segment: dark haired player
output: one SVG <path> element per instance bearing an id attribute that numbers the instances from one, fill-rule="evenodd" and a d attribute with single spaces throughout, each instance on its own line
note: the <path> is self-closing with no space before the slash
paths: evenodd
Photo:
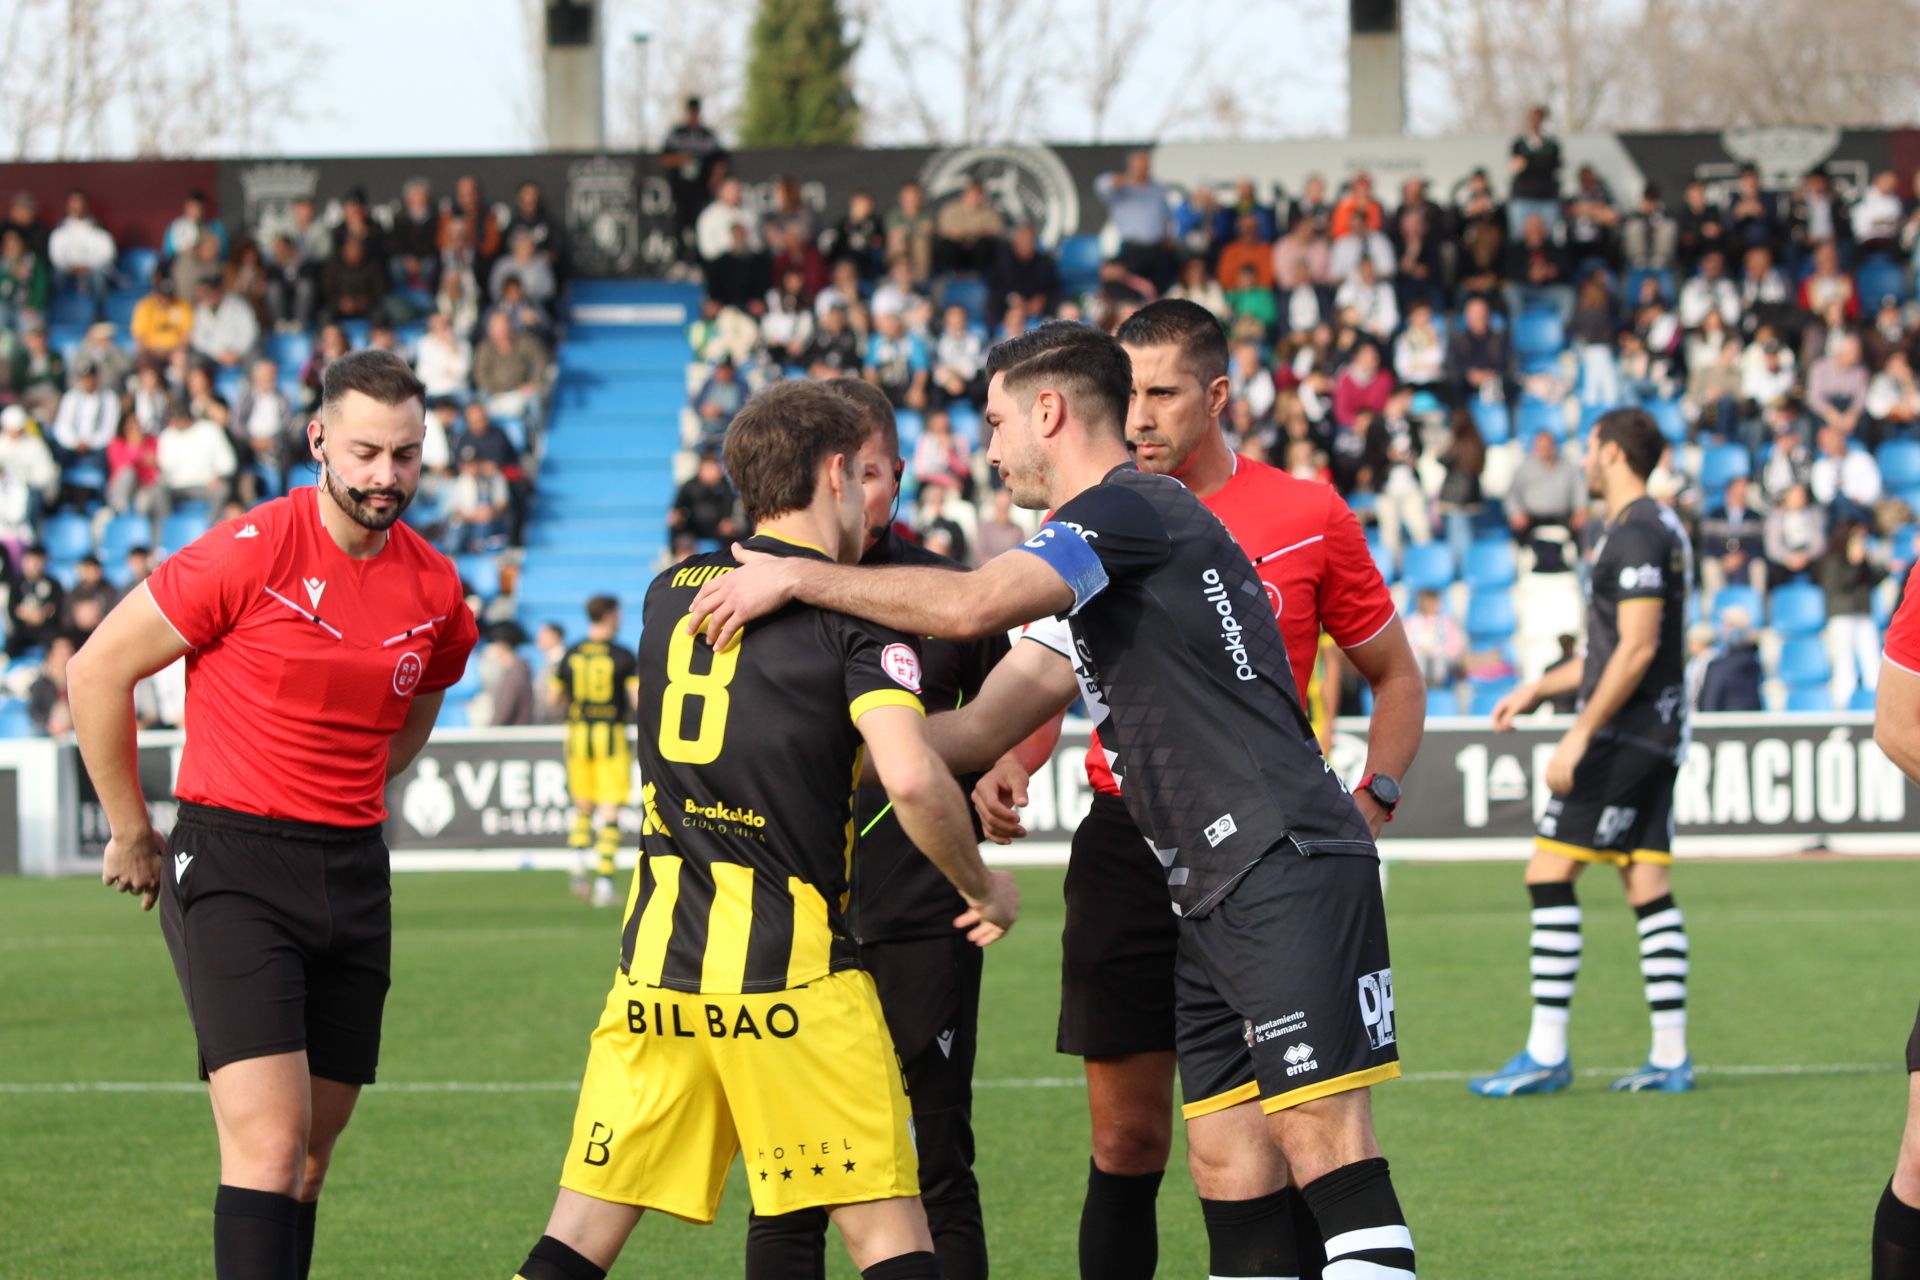
<path id="1" fill-rule="evenodd" d="M 384 786 L 425 744 L 447 687 L 459 679 L 477 635 L 452 563 L 398 520 L 417 488 L 424 431 L 423 388 L 399 356 L 369 350 L 341 357 L 325 369 L 320 414 L 306 429 L 321 481 L 216 526 L 166 561 L 111 612 L 70 666 L 70 697 L 79 745 L 112 827 L 102 880 L 162 908 L 162 925 L 196 1034 L 219 1137 L 221 1181 L 215 1200 L 214 1265 L 220 1280 L 279 1280 L 308 1274 L 321 1183 L 362 1086 L 374 1082 L 389 973 L 391 917 Z M 188 739 L 179 768 L 179 820 L 165 841 L 152 829 L 136 772 L 133 684 L 186 654 Z"/>
<path id="2" fill-rule="evenodd" d="M 1135 312 L 1115 333 L 1129 358 L 1134 386 L 1126 429 L 1141 470 L 1177 478 L 1220 518 L 1253 565 L 1279 626 L 1297 690 L 1309 690 L 1323 627 L 1375 691 L 1367 775 L 1353 798 L 1376 836 L 1393 815 L 1399 782 L 1419 748 L 1425 715 L 1426 687 L 1355 516 L 1333 488 L 1235 455 L 1219 425 L 1229 397 L 1226 336 L 1212 313 L 1186 300 L 1163 300 Z M 1158 1264 L 1154 1203 L 1172 1143 L 1177 921 L 1167 909 L 1164 875 L 1128 811 L 1107 753 L 1097 734 L 1085 761 L 1095 799 L 1075 832 L 1067 877 L 1059 1049 L 1085 1060 L 1093 1148 L 1079 1237 L 1081 1275 L 1109 1280 L 1152 1277 Z M 1308 1270 L 1317 1235 L 1282 1167 L 1261 1167 L 1253 1180 L 1223 1178 L 1218 1170 L 1246 1166 L 1221 1149 L 1229 1145 L 1271 1150 L 1257 1113 L 1230 1116 L 1252 1122 L 1235 1128 L 1202 1117 L 1232 1108 L 1205 1098 L 1186 1106 L 1191 1167 L 1209 1231 L 1211 1276 L 1296 1274 L 1272 1253 L 1289 1235 L 1306 1243 Z M 1029 769 L 1004 760 L 974 792 L 990 837 L 1003 840 L 1025 834 L 1012 807 L 1025 801 Z M 1051 618 L 1029 628 L 1026 639 L 1072 656 L 1067 624 Z"/>
<path id="3" fill-rule="evenodd" d="M 636 659 L 616 641 L 622 618 L 617 598 L 597 594 L 585 604 L 589 623 L 587 638 L 571 647 L 555 670 L 548 696 L 554 705 L 566 708 L 567 739 L 565 750 L 570 795 L 575 805 L 569 843 L 580 859 L 573 876 L 576 896 L 587 897 L 595 907 L 612 907 L 619 902 L 614 882 L 615 860 L 620 845 L 619 810 L 631 798 L 632 756 L 628 738 L 635 692 Z M 596 859 L 590 894 L 586 888 L 586 851 L 592 847 Z"/>
<path id="4" fill-rule="evenodd" d="M 916 848 L 899 823 L 884 788 L 867 784 L 857 792 L 847 923 L 864 969 L 872 975 L 906 1078 L 920 1168 L 921 1196 L 944 1280 L 983 1280 L 988 1273 L 987 1245 L 978 1184 L 973 1172 L 972 1090 L 983 954 L 950 924 L 965 904 L 948 879 Z M 861 379 L 839 378 L 815 384 L 849 402 L 861 416 L 864 434 L 856 462 L 865 502 L 862 564 L 958 565 L 901 537 L 892 524 L 903 469 L 893 408 L 882 389 Z M 754 1215 L 749 1230 L 746 1280 L 786 1280 L 823 1274 L 828 1213 L 815 1209 L 771 1217 Z M 921 641 L 922 703 L 946 711 L 975 699 L 988 674 L 1009 649 L 1004 635 L 969 641 Z M 1045 760 L 1044 749 L 1028 762 Z"/>
<path id="5" fill-rule="evenodd" d="M 1022 507 L 1055 511 L 1034 538 L 967 575 L 913 567 L 855 568 L 748 555 L 742 569 L 703 586 L 688 625 L 724 647 L 736 630 L 796 599 L 932 636 L 975 637 L 1058 613 L 1069 615 L 1074 659 L 1025 643 L 997 667 L 975 702 L 931 722 L 943 756 L 954 768 L 983 767 L 1068 703 L 1082 684 L 1100 696 L 1095 711 L 1131 813 L 1158 857 L 1180 930 L 1176 976 L 1176 1046 L 1186 1101 L 1219 1104 L 1199 1122 L 1265 1127 L 1266 1146 L 1230 1145 L 1228 1177 L 1255 1181 L 1282 1160 L 1317 1218 L 1331 1266 L 1354 1274 L 1413 1273 L 1414 1248 L 1372 1129 L 1367 1088 L 1399 1074 L 1391 975 L 1376 853 L 1367 822 L 1317 749 L 1262 582 L 1220 521 L 1176 479 L 1143 473 L 1129 460 L 1124 432 L 1134 380 L 1125 349 L 1090 326 L 1054 322 L 996 347 L 988 360 L 990 455 Z"/>
<path id="6" fill-rule="evenodd" d="M 1532 1023 L 1525 1048 L 1498 1071 L 1472 1079 L 1469 1088 L 1483 1097 L 1505 1097 L 1564 1090 L 1572 1083 L 1567 1027 L 1582 950 L 1582 915 L 1574 887 L 1585 866 L 1601 862 L 1617 867 L 1638 922 L 1641 969 L 1651 1014 L 1652 1044 L 1646 1064 L 1612 1083 L 1614 1090 L 1684 1092 L 1694 1087 L 1684 1011 L 1690 944 L 1671 890 L 1674 783 L 1688 742 L 1689 712 L 1684 684 L 1686 599 L 1692 570 L 1689 537 L 1673 512 L 1647 495 L 1647 482 L 1665 447 L 1656 423 L 1640 409 L 1615 409 L 1597 420 L 1588 441 L 1584 468 L 1590 488 L 1606 505 L 1608 522 L 1589 573 L 1588 642 L 1584 660 L 1566 662 L 1499 701 L 1491 717 L 1496 732 L 1552 698 L 1578 691 L 1581 710 L 1549 760 L 1545 779 L 1552 794 L 1538 825 L 1526 881 L 1532 902 L 1531 958 Z"/>
<path id="7" fill-rule="evenodd" d="M 647 593 L 641 647 L 642 850 L 621 935 L 620 968 L 593 1039 L 557 1200 L 546 1231 L 519 1270 L 522 1280 L 603 1280 L 645 1208 L 711 1223 L 736 1154 L 744 1154 L 755 1212 L 771 1215 L 826 1208 L 866 1280 L 940 1280 L 917 1183 L 917 1165 L 899 1058 L 843 914 L 853 842 L 851 795 L 868 753 L 906 833 L 953 882 L 967 909 L 948 920 L 982 947 L 999 938 L 1018 912 L 1013 879 L 982 864 L 963 795 L 926 738 L 919 656 L 905 636 L 842 614 L 792 606 L 712 648 L 687 631 L 698 588 L 736 570 L 728 554 L 694 556 L 655 578 Z M 745 545 L 754 553 L 826 565 L 857 560 L 865 541 L 864 495 L 855 470 L 865 428 L 852 404 L 812 383 L 792 380 L 760 392 L 730 424 L 725 464 L 758 531 Z"/>

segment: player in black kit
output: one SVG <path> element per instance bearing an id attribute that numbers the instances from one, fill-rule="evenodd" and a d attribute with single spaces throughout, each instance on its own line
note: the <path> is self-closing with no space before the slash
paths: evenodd
<path id="1" fill-rule="evenodd" d="M 862 965 L 873 977 L 906 1079 L 920 1164 L 921 1193 L 943 1280 L 985 1280 L 989 1265 L 978 1185 L 972 1171 L 971 1095 L 983 953 L 955 931 L 951 921 L 966 908 L 957 891 L 903 832 L 884 788 L 871 785 L 859 789 L 854 803 L 855 842 L 846 919 Z M 867 433 L 855 463 L 866 498 L 864 565 L 920 564 L 958 568 L 952 561 L 901 538 L 891 523 L 902 471 L 893 407 L 874 384 L 850 378 L 821 381 L 818 386 L 853 403 Z M 749 1229 L 746 1280 L 811 1280 L 824 1274 L 828 1213 L 814 1208 L 776 1216 L 754 1216 Z M 1003 635 L 967 641 L 925 640 L 920 644 L 921 700 L 930 710 L 951 710 L 976 697 L 986 677 L 1010 646 Z"/>
<path id="2" fill-rule="evenodd" d="M 929 732 L 951 767 L 983 768 L 1072 699 L 1081 681 L 1102 696 L 1102 742 L 1117 755 L 1130 811 L 1158 857 L 1180 927 L 1175 1034 L 1190 1129 L 1208 1126 L 1233 1165 L 1293 1173 L 1324 1233 L 1329 1263 L 1413 1275 L 1414 1248 L 1372 1129 L 1367 1087 L 1398 1075 L 1392 979 L 1373 842 L 1367 824 L 1318 750 L 1261 582 L 1225 527 L 1176 479 L 1143 474 L 1130 463 L 1123 436 L 1132 376 L 1124 349 L 1089 326 L 1054 322 L 995 348 L 988 363 L 991 456 L 1022 507 L 1056 511 L 1035 538 L 968 575 L 918 568 L 846 568 L 744 557 L 745 567 L 704 588 L 692 607 L 714 643 L 794 598 L 926 635 L 981 636 L 1050 615 L 1068 614 L 1077 660 L 1024 644 L 997 667 L 974 704 L 930 721 Z M 1295 1275 L 1293 1240 L 1276 1238 L 1259 1275 Z"/>
<path id="3" fill-rule="evenodd" d="M 1638 920 L 1642 972 L 1652 1020 L 1652 1045 L 1646 1065 L 1612 1083 L 1615 1090 L 1684 1092 L 1693 1088 L 1693 1070 L 1686 1044 L 1686 986 L 1690 945 L 1671 891 L 1674 783 L 1688 740 L 1688 708 L 1684 684 L 1686 600 L 1692 569 L 1688 537 L 1675 514 L 1647 495 L 1647 480 L 1665 448 L 1657 426 L 1643 410 L 1619 408 L 1599 418 L 1587 444 L 1586 471 L 1591 489 L 1607 506 L 1608 524 L 1589 573 L 1588 643 L 1584 660 L 1562 664 L 1499 702 L 1492 716 L 1496 732 L 1510 729 L 1514 717 L 1577 688 L 1582 711 L 1549 760 L 1546 780 L 1552 795 L 1541 818 L 1526 878 L 1532 901 L 1532 1024 L 1526 1047 L 1502 1068 L 1469 1084 L 1480 1096 L 1503 1097 L 1563 1090 L 1573 1080 L 1567 1040 L 1570 1001 L 1582 957 L 1581 914 L 1573 886 L 1582 870 L 1592 862 L 1617 865 Z"/>

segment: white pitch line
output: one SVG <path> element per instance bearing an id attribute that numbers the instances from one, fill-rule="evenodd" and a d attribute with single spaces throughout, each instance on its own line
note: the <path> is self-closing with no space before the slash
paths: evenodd
<path id="1" fill-rule="evenodd" d="M 206 1090 L 202 1082 L 180 1080 L 135 1082 L 92 1081 L 84 1082 L 0 1082 L 0 1095 L 81 1095 L 85 1094 L 198 1095 Z M 574 1093 L 579 1089 L 579 1080 L 514 1082 L 400 1081 L 371 1085 L 368 1097 L 397 1094 L 513 1094 Z M 1903 1063 L 1872 1063 L 1699 1065 L 1695 1073 L 1710 1076 L 1771 1077 L 1886 1074 L 1905 1071 Z M 1075 1089 L 1085 1087 L 1083 1077 L 1032 1077 L 1028 1078 L 987 1078 L 974 1081 L 976 1089 Z M 1463 1071 L 1406 1072 L 1399 1080 L 1411 1084 L 1463 1083 L 1477 1073 Z M 1627 1066 L 1583 1068 L 1575 1073 L 1584 1078 L 1614 1077 L 1635 1069 Z"/>

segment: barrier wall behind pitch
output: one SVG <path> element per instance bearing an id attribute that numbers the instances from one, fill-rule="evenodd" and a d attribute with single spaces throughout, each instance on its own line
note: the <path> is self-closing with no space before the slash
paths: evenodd
<path id="1" fill-rule="evenodd" d="M 1873 743 L 1870 716 L 1700 716 L 1680 774 L 1675 807 L 1681 856 L 1783 856 L 1812 851 L 1885 855 L 1920 853 L 1920 792 Z M 560 727 L 437 732 L 414 765 L 389 785 L 387 836 L 397 870 L 562 867 L 573 862 L 566 844 L 569 811 Z M 1481 719 L 1430 720 L 1418 764 L 1406 780 L 1404 805 L 1381 843 L 1386 857 L 1425 860 L 1520 859 L 1530 850 L 1533 822 L 1546 802 L 1545 767 L 1566 720 L 1536 719 L 1510 734 L 1494 735 Z M 97 872 L 107 836 L 105 818 L 73 747 L 43 742 L 0 742 L 0 873 L 52 874 Z M 1070 724 L 1052 761 L 1032 782 L 1026 820 L 1032 838 L 989 854 L 1003 864 L 1059 865 L 1091 799 L 1082 765 L 1088 729 Z M 181 734 L 144 734 L 138 767 L 158 828 L 170 828 Z M 1365 721 L 1347 721 L 1338 731 L 1332 764 L 1351 785 L 1365 772 Z M 637 845 L 641 814 L 631 807 L 620 814 L 628 850 Z"/>

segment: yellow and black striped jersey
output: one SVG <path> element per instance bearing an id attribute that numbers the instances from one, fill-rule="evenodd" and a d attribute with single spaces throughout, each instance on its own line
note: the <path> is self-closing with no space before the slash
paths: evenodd
<path id="1" fill-rule="evenodd" d="M 637 669 L 636 655 L 617 643 L 588 639 L 572 646 L 552 676 L 567 700 L 568 723 L 630 723 L 633 715 L 631 692 Z"/>
<path id="2" fill-rule="evenodd" d="M 846 615 L 793 604 L 750 625 L 721 653 L 685 630 L 691 603 L 701 584 L 736 566 L 728 553 L 693 557 L 656 578 L 646 596 L 639 660 L 641 689 L 638 734 L 644 813 L 641 857 L 622 935 L 622 969 L 633 983 L 716 995 L 792 988 L 858 963 L 843 919 L 854 836 L 851 802 L 864 746 L 854 722 L 876 705 L 919 707 L 919 653 L 904 635 Z M 820 551 L 761 534 L 746 545 L 772 554 L 821 556 Z"/>

